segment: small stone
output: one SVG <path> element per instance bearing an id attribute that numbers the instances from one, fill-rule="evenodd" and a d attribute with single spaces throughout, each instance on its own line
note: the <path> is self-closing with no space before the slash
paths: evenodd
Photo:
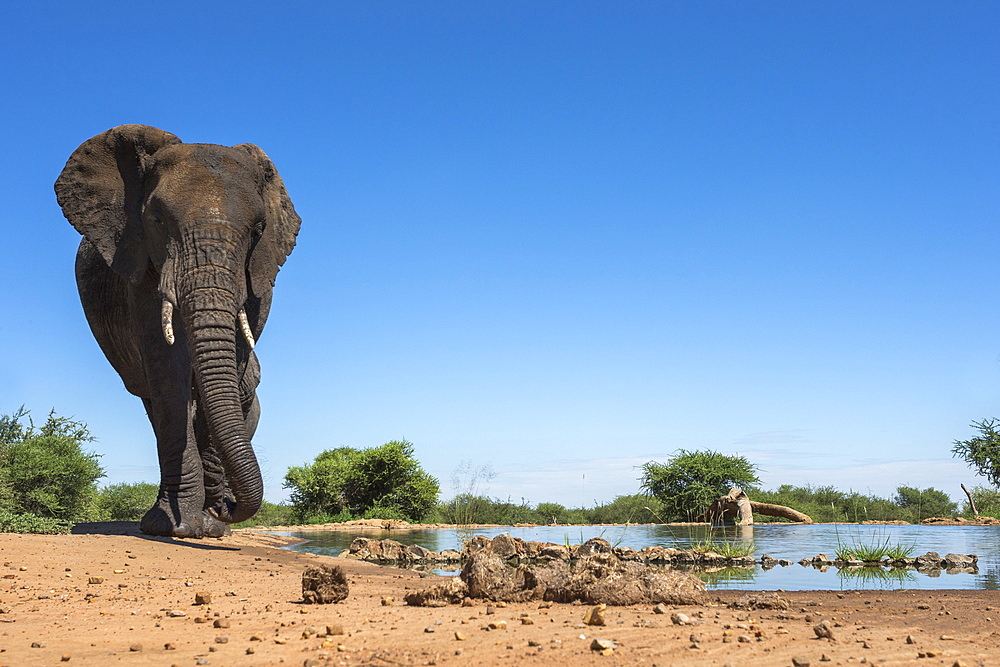
<path id="1" fill-rule="evenodd" d="M 486 608 L 485 612 L 487 615 L 491 615 L 495 614 L 495 607 L 492 605 L 487 605 Z"/>
<path id="2" fill-rule="evenodd" d="M 246 648 L 245 653 L 248 655 L 253 655 L 255 652 L 255 648 L 252 646 Z"/>
<path id="3" fill-rule="evenodd" d="M 809 667 L 811 663 L 810 659 L 806 657 L 802 656 L 794 656 L 792 659 L 792 665 L 795 667 Z"/>
<path id="4" fill-rule="evenodd" d="M 601 638 L 594 638 L 590 645 L 590 650 L 600 652 L 605 655 L 607 655 L 606 651 L 613 651 L 615 644 L 613 641 Z"/>
<path id="5" fill-rule="evenodd" d="M 835 636 L 831 626 L 827 620 L 823 620 L 812 628 L 817 636 L 817 637 L 826 639 L 835 640 Z"/>
<path id="6" fill-rule="evenodd" d="M 195 600 L 194 604 L 199 605 L 203 605 L 210 604 L 212 600 L 211 592 L 206 591 L 199 591 L 195 593 Z"/>
<path id="7" fill-rule="evenodd" d="M 209 663 L 207 659 L 200 657 L 196 659 L 196 665 L 208 665 Z"/>
<path id="8" fill-rule="evenodd" d="M 950 641 L 954 640 L 954 637 L 949 635 L 941 635 L 939 640 L 946 641 Z"/>
<path id="9" fill-rule="evenodd" d="M 831 662 L 831 658 L 825 653 L 821 655 L 820 660 L 822 662 Z"/>
<path id="10" fill-rule="evenodd" d="M 60 659 L 63 662 L 68 662 L 71 658 L 70 654 L 63 654 Z"/>
<path id="11" fill-rule="evenodd" d="M 463 633 L 459 631 L 455 631 L 454 633 L 454 637 L 456 641 L 465 641 L 466 637 Z"/>
<path id="12" fill-rule="evenodd" d="M 88 584 L 100 584 L 104 582 L 104 578 L 102 577 L 97 576 L 93 576 L 88 578 Z"/>
<path id="13" fill-rule="evenodd" d="M 213 628 L 228 628 L 232 625 L 230 619 L 226 618 L 218 618 L 213 621 Z"/>
<path id="14" fill-rule="evenodd" d="M 262 637 L 258 634 L 254 633 L 256 634 L 251 635 L 249 639 L 251 641 L 262 641 Z"/>
<path id="15" fill-rule="evenodd" d="M 862 642 L 862 648 L 867 649 L 871 649 L 872 647 L 867 641 L 863 641 L 865 642 Z"/>
<path id="16" fill-rule="evenodd" d="M 176 650 L 176 646 L 172 643 L 168 642 L 164 644 L 164 650 L 168 650 L 168 651 L 172 650 Z"/>
<path id="17" fill-rule="evenodd" d="M 608 605 L 604 604 L 599 604 L 588 609 L 584 617 L 583 622 L 588 625 L 595 626 L 605 626 L 605 611 Z"/>
<path id="18" fill-rule="evenodd" d="M 487 627 L 491 630 L 507 630 L 507 622 L 503 620 L 498 620 L 500 621 L 490 622 Z"/>
<path id="19" fill-rule="evenodd" d="M 200 617 L 196 617 L 192 620 L 197 624 L 202 624 L 207 623 L 209 619 L 205 617 L 202 617 L 198 616 Z"/>
<path id="20" fill-rule="evenodd" d="M 741 643 L 750 643 L 753 641 L 751 637 L 750 636 L 745 634 L 742 634 L 737 637 L 737 641 Z"/>
<path id="21" fill-rule="evenodd" d="M 916 642 L 915 638 L 911 635 L 907 635 L 905 642 L 907 644 L 915 644 Z"/>
<path id="22" fill-rule="evenodd" d="M 225 595 L 229 597 L 236 597 L 237 595 L 236 591 L 232 590 L 228 591 L 227 591 Z"/>
<path id="23" fill-rule="evenodd" d="M 470 598 L 467 597 L 462 600 L 461 605 L 463 607 L 471 607 L 475 605 L 475 602 Z"/>
<path id="24" fill-rule="evenodd" d="M 534 621 L 531 617 L 527 616 L 525 616 L 520 618 L 520 621 L 522 625 L 534 625 Z"/>
<path id="25" fill-rule="evenodd" d="M 700 635 L 692 633 L 689 637 L 689 641 L 693 644 L 697 644 L 701 642 L 702 641 L 702 637 Z"/>
<path id="26" fill-rule="evenodd" d="M 141 652 L 143 647 L 140 643 L 135 643 L 131 645 L 130 644 L 129 651 L 132 652 Z"/>
<path id="27" fill-rule="evenodd" d="M 691 619 L 685 614 L 677 612 L 671 614 L 671 620 L 674 625 L 678 625 L 682 626 L 691 624 Z"/>
<path id="28" fill-rule="evenodd" d="M 390 606 L 394 604 L 394 598 L 390 596 L 385 596 L 381 598 L 381 605 L 384 606 Z"/>
<path id="29" fill-rule="evenodd" d="M 344 628 L 340 625 L 326 625 L 326 633 L 328 636 L 337 635 L 344 635 Z"/>
<path id="30" fill-rule="evenodd" d="M 32 642 L 31 644 L 31 648 L 44 648 L 46 644 L 37 642 Z"/>
<path id="31" fill-rule="evenodd" d="M 654 613 L 659 614 L 667 614 L 669 611 L 668 607 L 662 603 L 660 603 L 653 607 Z"/>
<path id="32" fill-rule="evenodd" d="M 303 667 L 318 667 L 320 663 L 316 658 L 308 658 L 303 662 Z"/>
<path id="33" fill-rule="evenodd" d="M 167 616 L 176 618 L 181 617 L 186 617 L 186 612 L 179 610 L 170 610 L 167 612 Z"/>
<path id="34" fill-rule="evenodd" d="M 433 626 L 429 626 L 424 628 L 424 632 L 427 633 L 434 633 L 437 629 Z"/>
<path id="35" fill-rule="evenodd" d="M 224 636 L 216 636 L 213 641 L 217 644 L 225 644 L 229 641 L 228 637 Z"/>

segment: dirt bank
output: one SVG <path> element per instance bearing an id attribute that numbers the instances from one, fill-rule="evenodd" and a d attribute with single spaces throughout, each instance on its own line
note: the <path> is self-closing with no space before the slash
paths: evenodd
<path id="1" fill-rule="evenodd" d="M 583 625 L 585 606 L 529 603 L 489 609 L 484 602 L 435 608 L 403 606 L 404 592 L 429 585 L 438 578 L 403 570 L 283 550 L 286 539 L 244 531 L 220 540 L 178 540 L 141 536 L 133 523 L 98 526 L 100 533 L 52 536 L 0 534 L 0 665 L 77 665 L 455 665 L 477 664 L 616 665 L 791 665 L 796 655 L 816 666 L 858 664 L 903 665 L 995 664 L 1000 656 L 1000 593 L 993 591 L 780 592 L 789 603 L 788 610 L 745 610 L 726 606 L 746 592 L 711 592 L 708 605 L 676 608 L 694 623 L 675 626 L 669 614 L 655 614 L 651 605 L 607 609 L 605 627 Z M 326 606 L 303 605 L 301 598 L 302 570 L 316 562 L 339 563 L 348 574 L 352 590 L 346 602 Z M 606 656 L 589 649 L 594 637 L 611 640 L 616 647 Z M 814 626 L 827 619 L 836 639 L 817 639 Z M 196 605 L 196 596 L 203 591 L 212 597 L 208 604 Z M 384 597 L 395 598 L 389 606 L 381 604 Z"/>

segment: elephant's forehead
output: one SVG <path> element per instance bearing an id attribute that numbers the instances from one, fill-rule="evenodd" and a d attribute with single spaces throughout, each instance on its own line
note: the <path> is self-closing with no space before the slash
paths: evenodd
<path id="1" fill-rule="evenodd" d="M 258 168 L 256 162 L 245 152 L 228 147 L 211 144 L 178 144 L 163 148 L 155 154 L 154 162 L 162 177 L 165 171 L 182 172 L 192 174 L 230 176 L 237 175 L 253 178 Z"/>

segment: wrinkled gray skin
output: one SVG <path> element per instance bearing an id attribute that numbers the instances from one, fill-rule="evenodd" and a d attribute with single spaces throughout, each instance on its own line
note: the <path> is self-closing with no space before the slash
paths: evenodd
<path id="1" fill-rule="evenodd" d="M 263 493 L 261 474 L 250 442 L 260 413 L 255 391 L 261 374 L 258 361 L 236 318 L 243 309 L 254 338 L 260 337 L 269 309 L 275 276 L 294 246 L 300 220 L 270 159 L 252 143 L 229 147 L 205 144 L 185 144 L 172 134 L 145 125 L 118 126 L 85 142 L 73 153 L 55 184 L 57 198 L 67 219 L 83 236 L 76 260 L 77 283 L 86 316 L 98 343 L 129 392 L 141 398 L 155 433 L 161 474 L 158 500 L 140 522 L 146 534 L 186 537 L 221 536 L 229 532 L 227 524 L 249 519 L 259 508 Z M 162 317 L 164 299 L 172 303 L 173 344 L 169 344 Z M 228 486 L 236 501 L 224 496 Z"/>

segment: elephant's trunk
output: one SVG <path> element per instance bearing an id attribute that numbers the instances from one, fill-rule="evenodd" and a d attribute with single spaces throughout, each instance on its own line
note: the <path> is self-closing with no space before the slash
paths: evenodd
<path id="1" fill-rule="evenodd" d="M 237 364 L 236 319 L 242 304 L 237 303 L 237 272 L 231 265 L 242 266 L 233 256 L 233 245 L 217 237 L 201 243 L 195 242 L 196 249 L 191 256 L 198 258 L 197 266 L 181 271 L 178 282 L 179 308 L 188 335 L 194 384 L 199 402 L 198 409 L 203 411 L 212 441 L 222 462 L 228 483 L 236 498 L 236 504 L 222 502 L 208 510 L 227 523 L 235 523 L 248 519 L 256 513 L 263 499 L 263 485 L 260 470 L 251 445 L 240 400 Z"/>

